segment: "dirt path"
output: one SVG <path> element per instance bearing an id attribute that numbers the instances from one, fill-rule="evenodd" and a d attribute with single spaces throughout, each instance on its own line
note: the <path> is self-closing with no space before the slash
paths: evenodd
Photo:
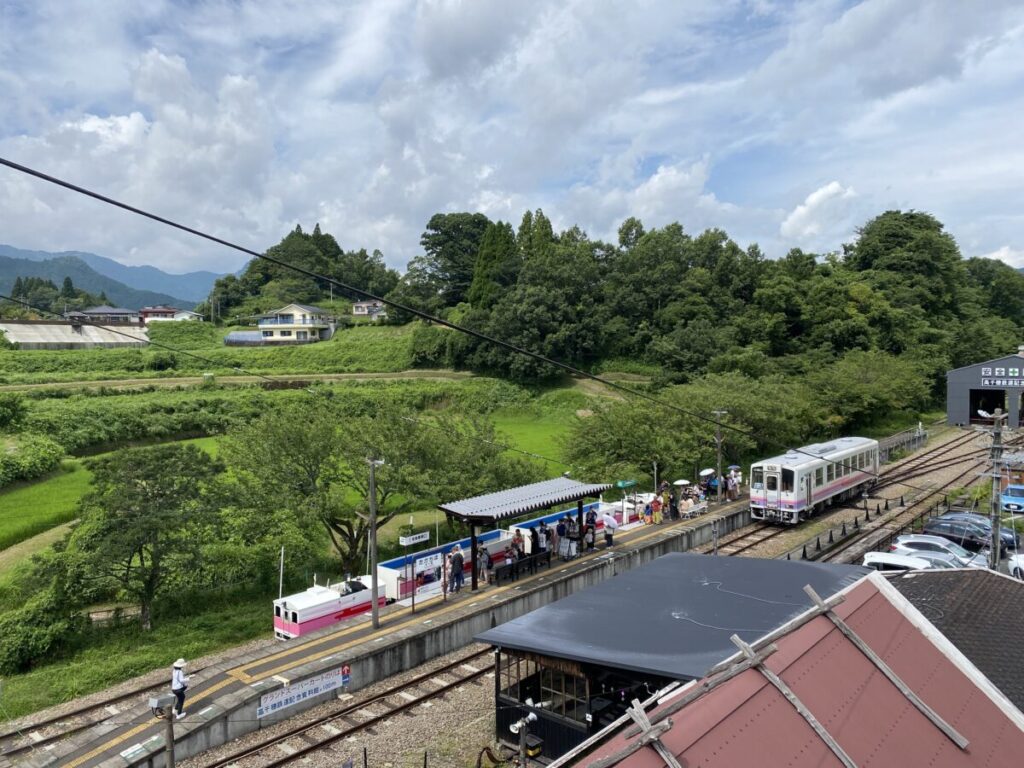
<path id="1" fill-rule="evenodd" d="M 395 372 L 363 373 L 285 374 L 267 374 L 266 378 L 251 375 L 237 376 L 215 376 L 215 382 L 221 384 L 238 384 L 265 383 L 268 378 L 280 382 L 301 381 L 315 382 L 322 381 L 413 380 L 417 379 L 458 380 L 473 378 L 475 374 L 468 372 L 423 369 Z M 188 376 L 190 377 L 114 379 L 65 382 L 52 382 L 28 384 L 12 384 L 0 386 L 0 391 L 21 391 L 47 389 L 75 389 L 99 387 L 128 389 L 154 386 L 165 387 L 195 386 L 204 383 L 203 376 Z"/>
<path id="2" fill-rule="evenodd" d="M 44 549 L 62 538 L 69 529 L 73 523 L 69 522 L 57 526 L 5 549 L 0 550 L 0 575 L 30 556 Z"/>

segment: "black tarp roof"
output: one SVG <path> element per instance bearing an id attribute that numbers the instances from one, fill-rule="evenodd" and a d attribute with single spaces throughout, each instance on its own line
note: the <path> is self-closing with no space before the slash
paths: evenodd
<path id="1" fill-rule="evenodd" d="M 768 633 L 813 606 L 802 588 L 809 583 L 821 597 L 830 596 L 855 582 L 871 570 L 858 566 L 678 553 L 671 553 L 477 635 L 476 640 L 497 646 L 616 668 L 686 680 L 700 677 L 713 666 L 737 651 L 730 638 L 733 633 L 750 642 Z"/>
<path id="2" fill-rule="evenodd" d="M 498 520 L 525 514 L 555 505 L 590 497 L 596 497 L 614 486 L 610 484 L 589 484 L 563 477 L 552 479 L 439 505 L 439 509 L 463 519 L 474 520 Z"/>

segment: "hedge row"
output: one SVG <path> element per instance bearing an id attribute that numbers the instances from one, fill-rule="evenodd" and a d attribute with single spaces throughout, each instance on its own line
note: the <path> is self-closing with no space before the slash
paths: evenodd
<path id="1" fill-rule="evenodd" d="M 6 447 L 0 446 L 0 488 L 17 481 L 34 479 L 56 469 L 65 454 L 64 450 L 58 442 L 39 434 L 26 434 L 11 440 Z"/>

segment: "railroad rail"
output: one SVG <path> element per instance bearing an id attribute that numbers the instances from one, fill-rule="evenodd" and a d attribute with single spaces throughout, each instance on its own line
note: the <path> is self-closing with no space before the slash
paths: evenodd
<path id="1" fill-rule="evenodd" d="M 985 461 L 976 461 L 963 471 L 925 495 L 900 509 L 875 528 L 856 529 L 847 537 L 831 546 L 818 551 L 817 547 L 808 555 L 807 559 L 822 562 L 845 562 L 848 553 L 853 547 L 866 541 L 882 532 L 888 537 L 894 526 L 901 529 L 907 522 L 920 516 L 919 512 L 910 513 L 914 510 L 927 504 L 930 499 L 959 484 L 964 478 L 976 473 L 987 465 Z"/>
<path id="2" fill-rule="evenodd" d="M 96 702 L 73 709 L 67 712 L 38 721 L 17 730 L 12 730 L 0 734 L 0 758 L 7 758 L 47 747 L 88 729 L 115 715 L 108 709 L 120 703 L 160 690 L 166 690 L 169 684 L 165 679 L 160 682 L 135 688 L 123 693 L 104 698 Z M 45 736 L 33 738 L 32 735 L 49 728 L 58 728 L 58 732 Z M 87 718 L 79 722 L 70 722 L 94 712 L 103 715 L 97 718 Z M 204 668 L 198 668 L 192 674 L 200 672 Z"/>
<path id="3" fill-rule="evenodd" d="M 484 649 L 470 654 L 431 671 L 417 676 L 372 697 L 337 708 L 322 716 L 204 765 L 203 768 L 226 768 L 242 760 L 260 756 L 268 750 L 300 736 L 304 745 L 286 755 L 274 757 L 261 768 L 275 768 L 295 761 L 433 699 L 487 674 L 491 668 L 489 664 L 478 670 L 469 663 L 491 654 L 490 649 Z M 387 710 L 357 722 L 348 722 L 370 707 L 383 707 Z M 326 736 L 314 735 L 313 731 L 332 724 L 333 732 Z M 454 679 L 447 681 L 436 680 L 441 674 Z M 438 686 L 427 690 L 426 686 L 432 683 Z M 410 694 L 410 689 L 419 689 L 415 694 Z"/>

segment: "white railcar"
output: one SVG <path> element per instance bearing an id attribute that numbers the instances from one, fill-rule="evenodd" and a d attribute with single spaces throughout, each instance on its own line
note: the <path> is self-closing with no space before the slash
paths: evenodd
<path id="1" fill-rule="evenodd" d="M 750 475 L 750 509 L 752 519 L 791 524 L 796 524 L 810 517 L 832 503 L 856 497 L 876 482 L 878 474 L 878 441 L 860 437 L 843 437 L 829 442 L 810 445 L 752 464 Z"/>

